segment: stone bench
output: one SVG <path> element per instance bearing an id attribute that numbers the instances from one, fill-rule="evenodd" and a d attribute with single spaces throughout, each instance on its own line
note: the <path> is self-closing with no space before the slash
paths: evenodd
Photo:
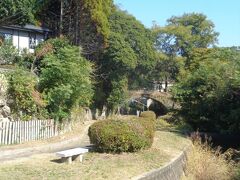
<path id="1" fill-rule="evenodd" d="M 58 152 L 55 154 L 59 157 L 61 157 L 62 161 L 62 162 L 66 162 L 67 160 L 68 164 L 71 164 L 73 159 L 72 159 L 74 155 L 81 163 L 83 160 L 83 154 L 88 152 L 88 149 L 84 148 L 73 148 L 75 149 L 71 149 L 63 151 Z"/>

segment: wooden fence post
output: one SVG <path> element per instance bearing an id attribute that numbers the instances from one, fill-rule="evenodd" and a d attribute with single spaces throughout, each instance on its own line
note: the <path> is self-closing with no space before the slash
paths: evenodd
<path id="1" fill-rule="evenodd" d="M 24 121 L 4 122 L 0 122 L 0 145 L 4 145 L 15 144 L 21 143 L 29 141 L 44 139 L 47 139 L 52 137 L 58 135 L 58 123 L 57 123 L 52 119 L 50 120 L 40 120 Z"/>

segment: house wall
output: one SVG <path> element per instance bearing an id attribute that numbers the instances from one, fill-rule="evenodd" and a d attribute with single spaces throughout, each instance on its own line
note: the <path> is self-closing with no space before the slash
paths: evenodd
<path id="1" fill-rule="evenodd" d="M 0 27 L 0 33 L 2 33 L 13 34 L 13 30 L 11 30 L 3 28 Z"/>
<path id="2" fill-rule="evenodd" d="M 13 43 L 14 47 L 15 45 L 17 49 L 18 48 L 17 44 L 18 46 L 18 39 L 17 32 L 15 30 L 11 29 L 1 28 L 0 26 L 0 34 L 8 34 L 12 35 Z"/>
<path id="3" fill-rule="evenodd" d="M 9 34 L 13 35 L 12 36 L 12 40 L 13 46 L 15 46 L 18 50 L 22 51 L 24 49 L 28 49 L 30 53 L 31 52 L 34 52 L 34 49 L 30 49 L 29 46 L 29 37 L 30 33 L 35 35 L 36 39 L 36 44 L 37 46 L 40 42 L 44 41 L 44 35 L 40 33 L 36 32 L 30 32 L 21 30 L 17 30 L 2 28 L 0 28 L 0 33 Z"/>
<path id="4" fill-rule="evenodd" d="M 153 90 L 158 91 L 164 92 L 165 90 L 173 86 L 175 84 L 168 82 L 167 87 L 166 89 L 166 85 L 165 82 L 161 82 L 159 83 L 153 83 Z"/>
<path id="5" fill-rule="evenodd" d="M 39 33 L 37 34 L 36 35 L 36 45 L 37 45 L 42 42 L 44 41 L 44 35 Z M 34 51 L 34 50 L 33 49 L 33 51 Z"/>
<path id="6" fill-rule="evenodd" d="M 19 40 L 18 35 L 18 31 L 14 30 L 16 31 L 13 31 L 13 44 L 18 50 L 19 47 L 18 42 Z"/>
<path id="7" fill-rule="evenodd" d="M 17 36 L 19 40 L 18 43 L 19 44 L 14 44 L 16 42 L 13 42 L 14 47 L 15 46 L 18 47 L 19 50 L 25 49 L 29 49 L 29 36 L 28 32 L 18 31 L 19 35 L 20 36 Z"/>
<path id="8" fill-rule="evenodd" d="M 42 42 L 44 41 L 44 35 L 42 34 L 36 34 L 36 41 L 37 45 Z"/>

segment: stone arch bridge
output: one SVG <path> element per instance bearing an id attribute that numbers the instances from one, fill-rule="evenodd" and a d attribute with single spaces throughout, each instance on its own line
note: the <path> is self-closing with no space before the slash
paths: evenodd
<path id="1" fill-rule="evenodd" d="M 150 91 L 138 90 L 140 91 L 130 91 L 130 101 L 137 103 L 141 106 L 142 104 L 143 110 L 147 110 L 146 109 L 154 111 L 158 116 L 166 114 L 169 111 L 167 110 L 178 108 L 178 106 L 172 99 L 172 95 L 166 92 Z"/>

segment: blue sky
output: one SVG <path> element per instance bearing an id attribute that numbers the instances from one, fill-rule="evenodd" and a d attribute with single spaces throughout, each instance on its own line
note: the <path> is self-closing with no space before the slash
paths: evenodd
<path id="1" fill-rule="evenodd" d="M 139 20 L 147 27 L 151 27 L 153 21 L 156 21 L 160 26 L 164 26 L 166 24 L 166 20 L 172 16 L 179 16 L 185 13 L 196 12 L 205 14 L 215 25 L 215 30 L 220 33 L 219 38 L 219 46 L 240 46 L 240 0 L 114 0 L 115 4 L 119 5 L 121 9 L 126 10 L 133 15 Z"/>

